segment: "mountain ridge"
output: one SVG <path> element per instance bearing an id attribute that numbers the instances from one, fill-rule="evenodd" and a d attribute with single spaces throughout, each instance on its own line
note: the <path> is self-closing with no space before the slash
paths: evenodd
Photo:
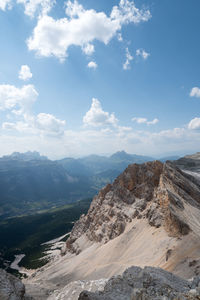
<path id="1" fill-rule="evenodd" d="M 200 274 L 199 240 L 200 234 L 200 182 L 194 177 L 182 171 L 171 162 L 163 163 L 156 161 L 140 164 L 129 165 L 124 172 L 116 178 L 113 184 L 109 184 L 95 196 L 86 215 L 82 215 L 75 224 L 66 243 L 65 255 L 38 271 L 25 282 L 29 294 L 34 296 L 34 290 L 39 287 L 39 283 L 43 281 L 43 287 L 48 291 L 53 291 L 58 283 L 61 289 L 78 280 L 98 280 L 120 274 L 127 268 L 134 265 L 142 267 L 149 266 L 158 267 L 188 279 L 193 276 Z"/>

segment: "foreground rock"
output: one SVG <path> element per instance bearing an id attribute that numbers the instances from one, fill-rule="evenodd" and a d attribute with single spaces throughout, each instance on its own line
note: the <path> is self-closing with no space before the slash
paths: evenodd
<path id="1" fill-rule="evenodd" d="M 142 269 L 139 267 L 131 267 L 124 272 L 121 276 L 115 276 L 110 279 L 105 286 L 104 291 L 92 293 L 93 292 L 83 291 L 78 298 L 80 300 L 168 300 L 173 300 L 200 299 L 200 277 L 196 277 L 191 281 L 187 281 L 168 272 L 158 268 L 148 267 Z"/>
<path id="2" fill-rule="evenodd" d="M 24 285 L 19 279 L 12 275 L 1 269 L 0 270 L 0 299 L 3 300 L 20 300 L 25 299 L 24 297 L 25 293 L 25 289 Z"/>

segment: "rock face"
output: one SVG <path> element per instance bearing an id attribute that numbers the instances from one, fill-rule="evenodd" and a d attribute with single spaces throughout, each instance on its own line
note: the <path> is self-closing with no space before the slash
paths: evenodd
<path id="1" fill-rule="evenodd" d="M 120 277 L 120 275 L 112 277 L 106 284 L 103 292 L 96 292 L 94 293 L 86 291 L 83 291 L 80 295 L 78 299 L 81 300 L 168 300 L 173 300 L 200 299 L 200 277 L 196 277 L 191 281 L 187 281 L 180 278 L 168 272 L 158 268 L 148 267 L 142 269 L 139 267 L 131 267 L 124 272 Z"/>
<path id="2" fill-rule="evenodd" d="M 0 270 L 0 299 L 3 300 L 20 300 L 24 299 L 25 289 L 24 285 L 19 279 L 12 275 L 1 269 Z"/>
<path id="3" fill-rule="evenodd" d="M 186 155 L 186 156 L 179 159 L 175 161 L 174 162 L 175 165 L 184 170 L 195 171 L 199 172 L 200 170 L 200 152 L 195 153 L 197 154 L 190 155 Z"/>
<path id="4" fill-rule="evenodd" d="M 158 161 L 144 163 L 140 165 L 134 164 L 129 166 L 113 183 L 108 185 L 103 189 L 99 193 L 93 200 L 87 215 L 82 215 L 78 222 L 76 222 L 67 243 L 67 248 L 70 252 L 78 254 L 82 251 L 77 241 L 84 233 L 90 241 L 106 243 L 123 233 L 128 223 L 135 219 L 146 218 L 151 226 L 158 227 L 163 226 L 170 237 L 180 237 L 187 234 L 194 229 L 189 215 L 187 215 L 187 208 L 188 204 L 199 209 L 200 207 L 200 182 L 193 177 L 183 172 L 170 162 L 163 164 Z"/>

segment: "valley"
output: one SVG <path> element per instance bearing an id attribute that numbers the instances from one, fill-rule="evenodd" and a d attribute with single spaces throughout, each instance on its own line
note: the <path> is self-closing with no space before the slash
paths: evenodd
<path id="1" fill-rule="evenodd" d="M 90 205 L 91 199 L 87 199 L 55 209 L 48 210 L 47 212 L 42 212 L 38 214 L 25 216 L 8 218 L 0 221 L 0 247 L 1 251 L 0 258 L 0 267 L 6 269 L 10 272 L 18 275 L 18 272 L 14 270 L 10 267 L 11 263 L 15 260 L 15 255 L 25 254 L 21 261 L 20 259 L 19 265 L 29 269 L 35 269 L 42 266 L 47 263 L 48 260 L 45 252 L 49 250 L 49 245 L 44 243 L 70 232 L 75 221 L 79 218 L 81 214 L 86 213 Z M 68 237 L 63 237 L 64 242 Z"/>

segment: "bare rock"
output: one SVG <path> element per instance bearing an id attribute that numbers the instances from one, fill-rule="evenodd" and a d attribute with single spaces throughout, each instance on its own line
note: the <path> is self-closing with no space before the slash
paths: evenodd
<path id="1" fill-rule="evenodd" d="M 197 288 L 199 283 L 199 278 L 195 278 L 192 283 L 174 275 L 173 274 L 158 268 L 146 267 L 143 269 L 139 267 L 131 267 L 124 272 L 121 276 L 115 276 L 110 279 L 106 284 L 103 292 L 95 292 L 95 293 L 84 291 L 79 295 L 79 300 L 137 300 L 165 300 L 169 299 L 174 300 L 180 299 L 178 300 L 192 299 L 190 300 L 200 299 L 200 292 Z"/>
<path id="2" fill-rule="evenodd" d="M 144 163 L 140 165 L 136 164 L 130 165 L 113 183 L 108 185 L 103 189 L 99 193 L 93 200 L 89 209 L 87 215 L 82 215 L 80 219 L 75 224 L 70 236 L 67 241 L 66 246 L 67 250 L 77 254 L 81 252 L 81 249 L 76 242 L 84 233 L 89 240 L 100 243 L 106 243 L 110 240 L 115 238 L 124 232 L 128 223 L 135 219 L 146 218 L 150 226 L 159 227 L 163 226 L 169 236 L 178 237 L 186 235 L 192 231 L 189 218 L 185 218 L 184 213 L 185 207 L 189 205 L 200 210 L 200 184 L 183 172 L 170 162 L 163 164 L 158 161 Z"/>
<path id="3" fill-rule="evenodd" d="M 12 275 L 1 269 L 0 270 L 0 299 L 3 300 L 20 300 L 24 299 L 25 292 L 25 288 L 23 284 L 19 279 Z"/>

